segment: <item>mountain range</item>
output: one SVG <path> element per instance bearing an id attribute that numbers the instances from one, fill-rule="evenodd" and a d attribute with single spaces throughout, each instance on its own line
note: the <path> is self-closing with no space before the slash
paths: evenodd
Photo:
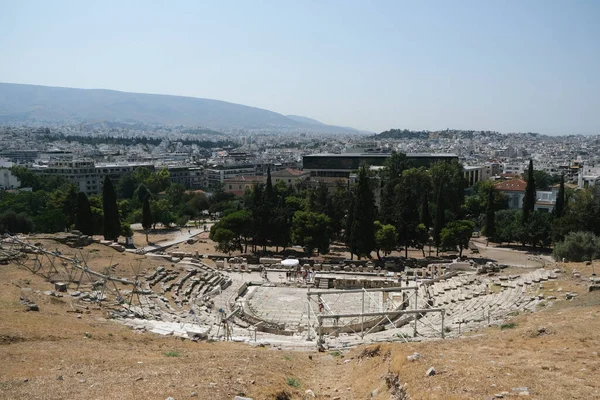
<path id="1" fill-rule="evenodd" d="M 95 124 L 109 122 L 124 124 L 175 125 L 202 127 L 220 131 L 237 130 L 258 130 L 336 133 L 366 133 L 352 128 L 328 125 L 310 118 L 292 115 L 287 116 L 268 110 L 216 100 L 181 96 L 133 93 L 102 89 L 82 89 L 6 83 L 0 83 L 0 124 L 15 123 L 34 123 L 38 124 L 53 123 L 91 123 Z"/>

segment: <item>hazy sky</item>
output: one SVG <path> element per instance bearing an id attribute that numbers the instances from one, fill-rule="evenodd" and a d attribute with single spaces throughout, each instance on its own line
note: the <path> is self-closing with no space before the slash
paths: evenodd
<path id="1" fill-rule="evenodd" d="M 427 1 L 267 1 L 60 1 L 0 0 L 0 81 L 84 88 L 101 88 L 148 93 L 161 93 L 218 99 L 269 109 L 280 113 L 304 115 L 329 123 L 376 131 L 392 128 L 425 129 L 487 129 L 505 132 L 530 131 L 553 134 L 566 133 L 600 133 L 600 1 L 535 1 L 531 0 Z"/>

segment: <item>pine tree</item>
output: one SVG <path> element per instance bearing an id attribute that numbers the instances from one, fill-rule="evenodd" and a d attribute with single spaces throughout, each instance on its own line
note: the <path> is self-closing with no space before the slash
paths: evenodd
<path id="1" fill-rule="evenodd" d="M 91 209 L 89 201 L 87 195 L 83 192 L 79 192 L 77 195 L 77 210 L 76 219 L 75 226 L 76 224 L 76 229 L 86 235 L 93 235 L 94 231 L 93 226 L 93 218 Z"/>
<path id="2" fill-rule="evenodd" d="M 351 231 L 351 247 L 355 247 L 355 251 L 358 257 L 365 256 L 369 257 L 371 252 L 375 249 L 375 231 L 374 224 L 375 210 L 374 197 L 370 185 L 367 166 L 363 165 L 360 169 L 358 175 L 358 181 L 354 211 L 354 216 Z"/>
<path id="3" fill-rule="evenodd" d="M 494 199 L 495 195 L 494 191 L 495 191 L 493 187 L 490 187 L 488 194 L 488 199 L 486 207 L 486 218 L 485 233 L 489 242 L 490 238 L 493 242 L 495 240 L 496 232 L 495 214 L 494 205 Z"/>
<path id="4" fill-rule="evenodd" d="M 565 200 L 564 179 L 564 175 L 561 175 L 561 177 L 559 189 L 557 196 L 556 202 L 553 212 L 554 210 L 554 215 L 558 218 L 562 217 L 564 213 L 565 205 Z"/>
<path id="5" fill-rule="evenodd" d="M 536 199 L 536 189 L 534 175 L 533 165 L 533 161 L 534 160 L 530 159 L 529 166 L 527 183 L 525 195 L 523 202 L 523 222 L 525 223 L 528 221 L 530 214 L 534 211 Z"/>
<path id="6" fill-rule="evenodd" d="M 143 202 L 142 215 L 142 226 L 146 234 L 146 240 L 148 243 L 148 232 L 151 228 L 153 223 L 153 220 L 149 202 L 149 197 L 151 196 L 146 196 Z"/>
<path id="7" fill-rule="evenodd" d="M 121 228 L 117 203 L 113 184 L 108 176 L 105 177 L 102 196 L 103 201 L 104 221 L 104 236 L 105 240 L 117 240 L 121 233 Z"/>

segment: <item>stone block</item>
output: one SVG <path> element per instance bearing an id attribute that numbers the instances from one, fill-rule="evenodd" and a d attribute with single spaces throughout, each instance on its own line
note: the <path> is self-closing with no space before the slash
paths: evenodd
<path id="1" fill-rule="evenodd" d="M 593 284 L 588 287 L 588 292 L 599 291 L 600 291 L 600 284 Z"/>
<path id="2" fill-rule="evenodd" d="M 61 282 L 55 282 L 55 290 L 59 292 L 67 292 L 67 283 Z"/>

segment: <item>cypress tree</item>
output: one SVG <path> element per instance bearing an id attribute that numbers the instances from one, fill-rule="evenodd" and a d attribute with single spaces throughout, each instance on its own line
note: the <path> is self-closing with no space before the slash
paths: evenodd
<path id="1" fill-rule="evenodd" d="M 102 196 L 103 201 L 104 223 L 104 232 L 103 232 L 105 240 L 117 240 L 121 233 L 121 229 L 118 209 L 116 197 L 113 184 L 108 176 L 105 177 Z"/>
<path id="2" fill-rule="evenodd" d="M 556 203 L 554 209 L 554 213 L 557 218 L 559 218 L 563 216 L 565 205 L 565 201 L 564 180 L 564 175 L 561 175 L 561 177 L 559 189 L 557 196 Z"/>
<path id="3" fill-rule="evenodd" d="M 264 249 L 266 246 L 266 234 L 268 227 L 268 208 L 264 188 L 263 190 L 263 185 L 259 184 L 254 187 L 252 194 L 252 204 L 251 209 L 253 229 L 253 243 L 254 247 L 262 245 Z"/>
<path id="4" fill-rule="evenodd" d="M 436 255 L 439 255 L 439 249 L 441 242 L 441 232 L 445 225 L 445 212 L 442 195 L 442 190 L 438 190 L 438 195 L 436 201 L 436 217 L 434 227 L 433 236 L 433 240 L 436 247 Z"/>
<path id="5" fill-rule="evenodd" d="M 375 212 L 374 197 L 371 189 L 366 165 L 363 165 L 359 171 L 353 221 L 351 231 L 351 241 L 356 249 L 356 253 L 358 257 L 365 256 L 369 257 L 371 252 L 375 249 L 375 233 L 374 222 Z"/>
<path id="6" fill-rule="evenodd" d="M 353 257 L 356 252 L 356 248 L 354 245 L 352 238 L 352 227 L 354 222 L 354 218 L 355 198 L 353 195 L 352 197 L 346 218 L 346 222 L 344 232 L 344 236 L 345 242 L 349 249 L 351 256 L 351 260 Z"/>
<path id="7" fill-rule="evenodd" d="M 429 203 L 428 194 L 426 190 L 423 194 L 422 198 L 421 213 L 421 221 L 425 226 L 428 230 L 432 225 L 431 214 L 430 215 L 429 207 Z"/>
<path id="8" fill-rule="evenodd" d="M 530 159 L 528 172 L 528 176 L 526 189 L 525 196 L 523 202 L 523 223 L 529 222 L 528 221 L 530 214 L 534 211 L 536 198 L 536 191 L 533 166 L 533 161 L 534 160 Z"/>
<path id="9" fill-rule="evenodd" d="M 62 205 L 63 207 L 63 212 L 66 218 L 66 228 L 71 230 L 71 225 L 75 225 L 77 216 L 78 197 L 78 193 L 75 185 L 69 185 L 67 192 Z"/>
<path id="10" fill-rule="evenodd" d="M 488 243 L 490 239 L 493 241 L 495 240 L 496 230 L 495 221 L 494 198 L 494 188 L 490 187 L 488 194 L 488 199 L 486 207 L 486 220 L 485 231 L 488 241 Z"/>
<path id="11" fill-rule="evenodd" d="M 79 192 L 77 195 L 77 210 L 76 219 L 75 226 L 76 224 L 76 229 L 86 235 L 93 235 L 94 231 L 93 226 L 93 218 L 92 214 L 91 209 L 87 195 L 83 192 Z"/>
<path id="12" fill-rule="evenodd" d="M 143 202 L 142 215 L 142 226 L 145 231 L 146 235 L 146 240 L 148 243 L 148 231 L 151 229 L 153 222 L 149 201 L 149 196 L 146 196 Z"/>
<path id="13" fill-rule="evenodd" d="M 272 228 L 275 218 L 275 209 L 277 205 L 276 196 L 272 185 L 271 170 L 268 166 L 267 173 L 267 178 L 265 188 L 263 209 L 262 216 L 262 225 L 264 229 L 263 236 L 265 240 L 265 251 L 267 243 L 276 241 L 275 232 Z"/>
<path id="14" fill-rule="evenodd" d="M 266 197 L 266 201 L 270 204 L 268 205 L 273 205 L 274 201 L 274 193 L 272 184 L 271 173 L 270 167 L 268 167 L 267 172 L 267 177 L 265 191 Z"/>

